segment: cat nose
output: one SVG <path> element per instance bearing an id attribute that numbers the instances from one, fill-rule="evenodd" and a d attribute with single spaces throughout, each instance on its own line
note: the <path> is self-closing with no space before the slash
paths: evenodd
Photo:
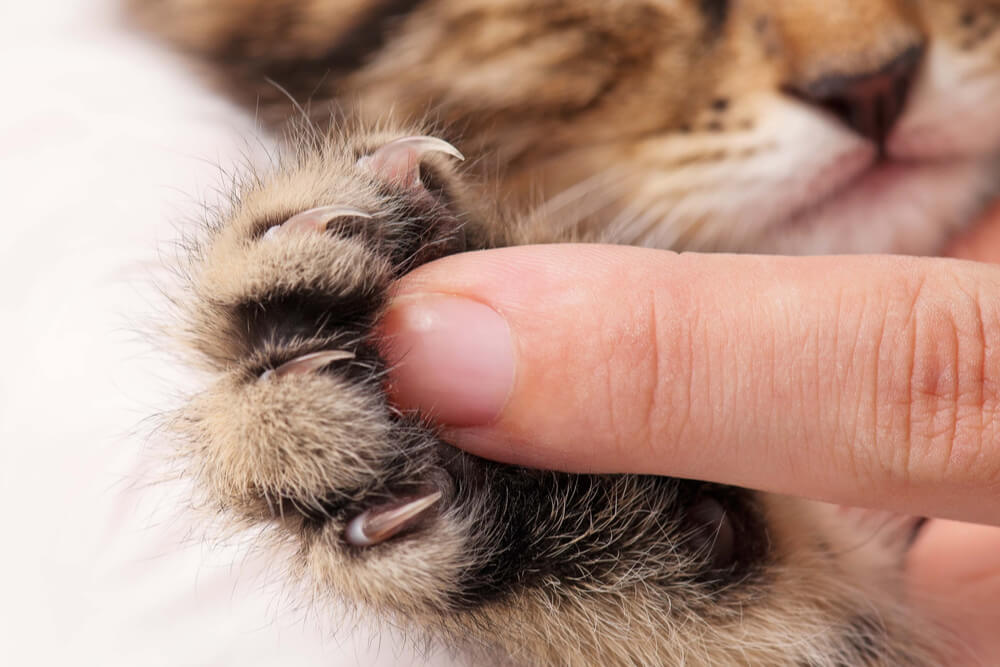
<path id="1" fill-rule="evenodd" d="M 924 47 L 919 45 L 907 49 L 876 70 L 858 74 L 837 74 L 825 75 L 803 85 L 789 88 L 791 94 L 831 113 L 860 135 L 874 142 L 882 150 L 889 134 L 902 113 L 913 79 L 922 59 Z"/>

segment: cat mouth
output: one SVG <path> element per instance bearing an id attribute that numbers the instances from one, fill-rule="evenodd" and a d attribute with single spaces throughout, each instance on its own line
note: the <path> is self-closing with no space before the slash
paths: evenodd
<path id="1" fill-rule="evenodd" d="M 900 186 L 917 173 L 938 167 L 945 167 L 964 164 L 963 160 L 917 161 L 906 161 L 881 157 L 870 161 L 868 165 L 856 170 L 856 172 L 844 178 L 842 183 L 792 213 L 785 225 L 791 227 L 807 224 L 810 218 L 823 210 L 834 206 L 841 201 L 863 197 L 870 197 L 875 205 L 878 198 L 892 188 Z"/>
<path id="2" fill-rule="evenodd" d="M 853 151 L 834 160 L 798 186 L 798 193 L 784 215 L 777 217 L 764 234 L 762 248 L 784 254 L 891 253 L 918 255 L 937 254 L 960 233 L 977 221 L 1000 192 L 1000 157 L 958 157 L 913 160 L 879 157 L 871 151 Z"/>

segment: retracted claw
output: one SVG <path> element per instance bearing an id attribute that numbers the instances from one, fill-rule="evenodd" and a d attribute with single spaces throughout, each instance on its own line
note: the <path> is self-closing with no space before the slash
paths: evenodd
<path id="1" fill-rule="evenodd" d="M 313 353 L 302 356 L 285 363 L 274 369 L 267 370 L 258 377 L 261 382 L 271 376 L 280 377 L 291 374 L 303 374 L 315 371 L 335 361 L 355 358 L 354 353 L 344 350 L 333 350 Z"/>
<path id="2" fill-rule="evenodd" d="M 411 525 L 443 496 L 439 490 L 420 497 L 365 511 L 351 520 L 345 531 L 345 538 L 351 544 L 357 546 L 370 546 L 387 540 Z"/>
<path id="3" fill-rule="evenodd" d="M 369 219 L 373 216 L 355 208 L 344 206 L 324 206 L 307 210 L 299 213 L 290 218 L 280 225 L 274 226 L 268 229 L 262 237 L 266 240 L 272 240 L 276 237 L 291 233 L 314 232 L 323 232 L 332 220 L 343 217 L 357 217 Z"/>
<path id="4" fill-rule="evenodd" d="M 449 143 L 438 138 L 426 136 L 411 136 L 394 140 L 386 144 L 370 155 L 359 159 L 357 164 L 371 170 L 386 182 L 404 187 L 415 187 L 420 185 L 420 163 L 424 155 L 434 152 L 447 154 L 459 160 L 465 159 L 461 152 Z"/>

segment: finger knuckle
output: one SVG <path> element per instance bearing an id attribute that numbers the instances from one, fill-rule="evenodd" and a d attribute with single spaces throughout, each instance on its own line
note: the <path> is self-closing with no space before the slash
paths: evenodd
<path id="1" fill-rule="evenodd" d="M 882 435 L 882 459 L 901 476 L 917 485 L 944 479 L 1000 479 L 1000 463 L 985 458 L 985 448 L 993 438 L 1000 409 L 1000 355 L 992 344 L 1000 333 L 1000 312 L 988 307 L 978 286 L 959 276 L 945 275 L 916 285 L 898 328 L 890 327 L 881 361 L 891 372 L 884 373 L 876 394 L 888 433 Z"/>

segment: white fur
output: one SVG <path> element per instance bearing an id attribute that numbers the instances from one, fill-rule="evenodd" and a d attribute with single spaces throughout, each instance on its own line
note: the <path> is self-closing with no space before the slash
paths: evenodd
<path id="1" fill-rule="evenodd" d="M 643 174 L 625 211 L 613 222 L 609 239 L 654 247 L 677 246 L 698 250 L 738 249 L 791 254 L 874 253 L 935 254 L 950 235 L 973 218 L 988 197 L 1000 190 L 1000 80 L 995 59 L 1000 51 L 999 34 L 972 54 L 956 51 L 941 40 L 934 41 L 912 89 L 906 109 L 888 140 L 889 168 L 878 167 L 875 148 L 826 112 L 774 92 L 736 101 L 735 110 L 758 121 L 749 132 L 733 128 L 715 134 L 676 135 L 644 143 L 639 159 L 654 166 Z M 673 168 L 668 166 L 690 155 L 706 155 L 715 151 L 726 156 Z"/>
<path id="2" fill-rule="evenodd" d="M 779 186 L 773 191 L 784 196 L 782 203 L 797 212 L 800 194 L 808 193 L 813 208 L 787 225 L 778 214 L 759 246 L 778 252 L 806 254 L 823 253 L 889 252 L 926 255 L 938 251 L 950 233 L 970 220 L 989 194 L 996 192 L 1000 181 L 997 157 L 1000 151 L 1000 78 L 996 77 L 995 48 L 980 47 L 971 55 L 962 54 L 938 39 L 929 50 L 904 112 L 888 141 L 888 155 L 896 163 L 878 173 L 867 171 L 876 159 L 872 148 L 851 135 L 832 138 L 828 127 L 833 121 L 810 109 L 791 109 L 800 105 L 786 101 L 787 110 L 772 115 L 775 130 L 788 138 L 783 156 L 786 178 L 815 186 L 789 193 Z M 855 154 L 859 157 L 828 173 L 823 172 L 831 162 L 817 167 L 814 155 Z M 836 146 L 830 153 L 816 144 L 815 135 Z M 805 111 L 813 117 L 811 130 L 798 117 Z M 824 201 L 830 192 L 838 193 L 835 203 Z M 790 126 L 799 131 L 789 135 Z"/>

